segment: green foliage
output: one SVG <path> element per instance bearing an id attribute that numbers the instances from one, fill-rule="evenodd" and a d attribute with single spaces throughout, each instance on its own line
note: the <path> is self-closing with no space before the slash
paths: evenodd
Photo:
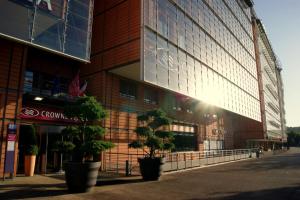
<path id="1" fill-rule="evenodd" d="M 287 131 L 288 133 L 292 131 L 296 133 L 300 133 L 300 127 L 287 127 Z"/>
<path id="2" fill-rule="evenodd" d="M 79 139 L 80 135 L 80 130 L 75 126 L 69 126 L 65 128 L 62 131 L 62 136 L 68 139 Z"/>
<path id="3" fill-rule="evenodd" d="M 37 145 L 37 140 L 35 128 L 33 125 L 22 125 L 21 127 L 21 131 L 24 136 L 25 136 L 24 139 L 25 139 L 24 144 L 29 146 L 30 145 Z"/>
<path id="4" fill-rule="evenodd" d="M 296 132 L 292 130 L 293 131 L 291 131 L 287 133 L 288 137 L 288 145 L 291 146 L 300 146 L 300 132 Z"/>
<path id="5" fill-rule="evenodd" d="M 168 139 L 173 139 L 174 134 L 172 133 L 174 132 L 166 131 L 161 131 L 159 130 L 155 132 L 155 134 L 157 137 L 165 139 L 165 138 L 167 139 L 170 138 Z"/>
<path id="6" fill-rule="evenodd" d="M 174 143 L 168 142 L 170 143 L 164 143 L 164 144 L 163 148 L 166 149 L 174 149 L 175 147 Z"/>
<path id="7" fill-rule="evenodd" d="M 107 113 L 94 97 L 86 96 L 83 97 L 79 97 L 75 102 L 70 105 L 66 106 L 64 110 L 64 114 L 69 118 L 79 119 L 78 120 L 79 123 L 71 126 L 67 127 L 61 132 L 65 139 L 65 141 L 60 144 L 60 142 L 56 142 L 59 148 L 66 148 L 66 152 L 71 151 L 73 155 L 72 156 L 73 161 L 83 161 L 92 159 L 96 161 L 100 153 L 105 150 L 114 147 L 113 143 L 101 140 L 101 139 L 105 133 L 105 129 L 98 125 L 100 121 L 104 119 L 107 115 Z"/>
<path id="8" fill-rule="evenodd" d="M 25 155 L 37 155 L 39 150 L 37 145 L 30 145 L 26 147 L 25 151 Z"/>
<path id="9" fill-rule="evenodd" d="M 90 126 L 83 127 L 83 131 L 84 131 L 88 140 L 94 140 L 101 137 L 105 134 L 105 129 L 100 126 L 96 125 L 88 125 Z"/>
<path id="10" fill-rule="evenodd" d="M 97 101 L 94 97 L 89 96 L 85 96 L 83 97 L 79 97 L 76 101 L 76 102 L 72 104 L 65 107 L 64 112 L 65 116 L 69 118 L 76 118 L 82 122 L 82 123 L 87 122 L 88 122 L 105 119 L 107 115 L 107 113 Z"/>
<path id="11" fill-rule="evenodd" d="M 90 140 L 86 142 L 82 145 L 82 151 L 86 153 L 86 155 L 99 155 L 99 153 L 107 149 L 109 149 L 113 147 L 114 146 L 113 143 L 103 141 L 99 140 Z"/>
<path id="12" fill-rule="evenodd" d="M 139 137 L 138 136 L 139 139 L 129 144 L 129 147 L 134 148 L 142 148 L 146 145 L 149 149 L 149 157 L 154 158 L 157 151 L 160 150 L 170 150 L 174 148 L 174 144 L 172 143 L 173 137 L 173 133 L 170 131 L 162 130 L 163 127 L 165 127 L 169 126 L 172 122 L 166 115 L 166 113 L 160 109 L 155 109 L 157 110 L 153 110 L 149 111 L 142 115 L 138 116 L 138 120 L 148 125 L 144 126 L 137 127 L 135 131 Z"/>
<path id="13" fill-rule="evenodd" d="M 148 127 L 137 127 L 135 131 L 136 131 L 136 133 L 140 136 L 144 136 L 145 137 L 149 136 L 153 134 L 152 130 Z"/>
<path id="14" fill-rule="evenodd" d="M 61 153 L 67 154 L 72 152 L 72 151 L 75 147 L 75 146 L 72 142 L 68 141 L 57 141 L 55 144 L 53 149 L 51 150 L 56 151 L 57 151 Z"/>
<path id="15" fill-rule="evenodd" d="M 33 125 L 24 125 L 22 126 L 21 127 L 21 131 L 24 136 L 25 140 L 24 141 L 24 150 L 26 155 L 37 155 L 38 153 L 37 138 L 35 128 Z"/>
<path id="16" fill-rule="evenodd" d="M 134 141 L 128 145 L 130 146 L 128 147 L 133 148 L 142 148 L 144 146 L 142 142 L 140 141 Z"/>

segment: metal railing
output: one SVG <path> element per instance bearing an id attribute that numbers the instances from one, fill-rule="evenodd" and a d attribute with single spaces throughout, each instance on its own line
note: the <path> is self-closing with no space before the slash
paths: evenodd
<path id="1" fill-rule="evenodd" d="M 178 152 L 160 153 L 158 156 L 164 157 L 164 163 L 162 167 L 164 172 L 180 170 L 197 167 L 227 162 L 256 157 L 255 153 L 257 149 L 236 149 L 232 150 L 222 150 L 200 151 Z M 105 166 L 104 171 L 115 174 L 126 175 L 139 175 L 139 169 L 138 158 L 144 157 L 144 154 L 137 154 L 115 153 L 110 153 L 106 155 L 105 161 Z"/>
<path id="2" fill-rule="evenodd" d="M 233 161 L 244 159 L 247 159 L 255 156 L 256 149 L 236 149 L 234 150 L 217 150 L 205 151 L 201 152 L 199 151 L 185 152 L 181 152 L 169 153 L 164 155 L 165 159 L 165 162 L 163 166 L 163 171 L 171 171 L 182 170 L 190 168 L 198 167 L 215 164 Z"/>

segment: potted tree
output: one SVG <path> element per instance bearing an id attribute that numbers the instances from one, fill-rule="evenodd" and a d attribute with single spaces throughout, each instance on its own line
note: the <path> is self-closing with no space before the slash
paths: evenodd
<path id="1" fill-rule="evenodd" d="M 67 185 L 70 192 L 87 192 L 96 184 L 98 173 L 101 163 L 99 159 L 101 152 L 114 146 L 113 143 L 101 140 L 106 130 L 99 125 L 100 121 L 104 119 L 107 115 L 107 113 L 94 97 L 86 96 L 82 97 L 78 97 L 75 102 L 70 105 L 65 107 L 64 112 L 65 116 L 69 118 L 73 118 L 78 120 L 78 123 L 67 127 L 62 131 L 65 139 L 64 146 L 66 146 L 72 150 L 72 157 L 71 161 L 67 162 L 65 166 L 65 176 Z"/>
<path id="2" fill-rule="evenodd" d="M 144 180 L 158 180 L 161 174 L 161 166 L 163 163 L 163 158 L 156 155 L 161 150 L 170 150 L 174 148 L 174 144 L 172 143 L 173 137 L 173 133 L 169 129 L 169 125 L 171 124 L 171 120 L 167 117 L 165 112 L 160 109 L 149 111 L 142 115 L 138 116 L 138 120 L 142 126 L 138 126 L 135 131 L 138 135 L 138 139 L 129 144 L 129 147 L 136 148 L 143 148 L 147 155 L 143 158 L 139 158 L 138 160 L 140 167 L 141 174 Z M 144 148 L 146 145 L 147 149 Z M 167 128 L 169 130 L 164 130 Z"/>
<path id="3" fill-rule="evenodd" d="M 34 174 L 36 160 L 36 156 L 38 153 L 38 151 L 37 140 L 34 126 L 30 125 L 25 125 L 27 126 L 22 126 L 21 130 L 26 137 L 26 141 L 24 145 L 25 154 L 24 167 L 25 176 L 33 176 Z"/>

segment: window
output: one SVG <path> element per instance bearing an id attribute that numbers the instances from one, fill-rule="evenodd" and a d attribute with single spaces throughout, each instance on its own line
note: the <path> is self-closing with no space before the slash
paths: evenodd
<path id="1" fill-rule="evenodd" d="M 157 40 L 157 82 L 160 86 L 165 87 L 167 88 L 168 86 L 168 59 L 169 61 L 168 45 L 167 41 L 163 39 L 160 37 L 158 37 Z"/>
<path id="2" fill-rule="evenodd" d="M 144 14 L 145 24 L 147 25 L 153 29 L 155 30 L 156 28 L 156 18 L 157 8 L 156 10 L 157 5 L 156 0 L 148 0 L 147 2 L 146 0 L 144 4 L 145 8 L 145 16 Z"/>
<path id="3" fill-rule="evenodd" d="M 33 72 L 29 71 L 26 71 L 25 73 L 24 84 L 24 88 L 23 86 L 24 90 L 23 88 L 24 93 L 28 92 L 32 92 L 32 89 L 33 85 L 32 87 L 33 81 Z"/>
<path id="4" fill-rule="evenodd" d="M 161 0 L 159 1 L 158 2 L 158 6 L 157 11 L 158 9 L 157 18 L 157 31 L 161 34 L 166 38 L 167 38 L 168 34 L 167 17 L 166 13 L 167 7 L 167 2 L 169 2 L 165 0 Z"/>
<path id="5" fill-rule="evenodd" d="M 158 95 L 157 91 L 154 90 L 149 88 L 145 88 L 144 91 L 144 102 L 147 103 L 157 105 L 158 103 Z"/>
<path id="6" fill-rule="evenodd" d="M 197 138 L 195 134 L 194 133 L 186 132 L 174 132 L 174 141 L 175 147 L 174 151 L 195 151 L 197 148 Z"/>
<path id="7" fill-rule="evenodd" d="M 91 21 L 92 15 L 93 1 L 88 0 L 84 1 L 76 0 L 69 1 L 65 0 L 46 1 L 20 0 L 2 0 L 0 3 L 0 33 L 25 41 L 33 45 L 37 45 L 45 47 L 53 51 L 57 51 L 63 54 L 71 55 L 80 59 L 89 60 L 90 58 Z"/>
<path id="8" fill-rule="evenodd" d="M 124 80 L 120 80 L 120 96 L 131 99 L 135 100 L 136 98 L 137 100 L 137 85 L 135 83 L 128 81 Z"/>
<path id="9" fill-rule="evenodd" d="M 156 52 L 157 54 L 156 47 L 156 35 L 151 31 L 147 29 L 145 29 L 145 36 L 144 47 L 145 45 L 144 52 L 144 60 L 145 76 L 145 80 L 149 81 L 147 82 L 155 83 L 157 82 L 157 78 L 156 57 Z"/>
<path id="10" fill-rule="evenodd" d="M 57 96 L 68 93 L 68 87 L 70 80 L 66 79 L 66 78 L 44 73 L 33 71 L 28 71 L 28 69 L 25 73 L 24 86 L 24 93 L 29 93 L 37 95 L 50 96 Z"/>

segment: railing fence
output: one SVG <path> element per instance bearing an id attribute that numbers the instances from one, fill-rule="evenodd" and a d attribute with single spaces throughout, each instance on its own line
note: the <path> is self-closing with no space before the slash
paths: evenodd
<path id="1" fill-rule="evenodd" d="M 164 157 L 164 163 L 162 167 L 163 171 L 165 172 L 181 170 L 209 165 L 227 162 L 250 158 L 256 156 L 255 152 L 258 149 L 236 149 L 232 150 L 222 150 L 200 151 L 180 152 L 162 153 L 158 156 Z M 143 154 L 109 153 L 105 158 L 105 166 L 104 171 L 111 174 L 128 175 L 140 175 L 139 169 L 138 158 L 144 157 Z"/>

